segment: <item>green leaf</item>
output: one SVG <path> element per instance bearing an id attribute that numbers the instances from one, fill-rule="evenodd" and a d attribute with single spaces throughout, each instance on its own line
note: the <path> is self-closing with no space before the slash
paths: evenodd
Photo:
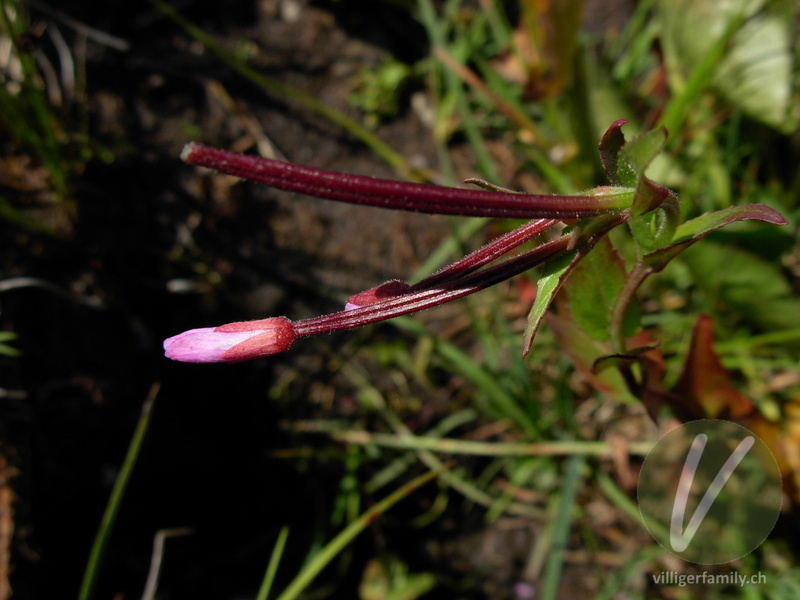
<path id="1" fill-rule="evenodd" d="M 540 268 L 541 276 L 537 283 L 537 295 L 528 317 L 528 321 L 523 342 L 523 357 L 529 353 L 534 338 L 549 306 L 573 269 L 594 247 L 608 232 L 624 221 L 626 216 L 624 212 L 620 214 L 610 213 L 589 219 L 584 219 L 575 226 L 571 234 L 575 242 L 575 248 L 547 262 Z"/>
<path id="2" fill-rule="evenodd" d="M 559 305 L 557 314 L 551 311 L 547 317 L 548 326 L 552 330 L 559 347 L 569 358 L 572 363 L 585 379 L 597 390 L 604 394 L 630 402 L 635 400 L 630 394 L 620 373 L 617 369 L 607 369 L 600 372 L 595 371 L 594 366 L 598 358 L 610 355 L 612 351 L 609 345 L 592 338 L 581 329 L 572 317 L 571 313 L 564 305 Z"/>
<path id="3" fill-rule="evenodd" d="M 656 249 L 644 255 L 643 260 L 656 271 L 660 271 L 675 257 L 710 232 L 737 221 L 757 220 L 776 225 L 784 225 L 788 223 L 779 212 L 763 204 L 750 204 L 742 206 L 731 207 L 718 211 L 707 213 L 680 225 L 676 231 L 669 245 Z"/>
<path id="4" fill-rule="evenodd" d="M 663 148 L 667 138 L 667 131 L 663 128 L 657 128 L 634 138 L 622 146 L 619 152 L 616 168 L 617 179 L 623 185 L 630 187 L 637 187 L 647 167 Z"/>
<path id="5" fill-rule="evenodd" d="M 603 239 L 596 246 L 574 269 L 564 289 L 566 293 L 571 312 L 577 324 L 589 335 L 596 340 L 605 341 L 609 340 L 609 329 L 611 312 L 616 299 L 626 280 L 626 273 L 623 262 L 616 250 L 608 239 Z M 639 320 L 639 312 L 637 303 L 631 303 L 625 321 L 624 331 L 626 336 L 635 333 Z"/>
<path id="6" fill-rule="evenodd" d="M 626 143 L 621 128 L 626 120 L 617 120 L 605 133 L 599 145 L 599 150 L 603 169 L 613 184 L 635 189 L 634 195 L 630 210 L 631 218 L 629 225 L 637 245 L 637 254 L 640 255 L 655 248 L 671 239 L 680 217 L 680 212 L 677 197 L 665 187 L 651 180 L 645 176 L 646 169 L 663 148 L 667 138 L 667 131 L 662 127 L 638 136 Z M 660 208 L 659 213 L 647 214 Z"/>
<path id="7" fill-rule="evenodd" d="M 603 168 L 610 182 L 615 185 L 621 184 L 618 175 L 619 152 L 625 143 L 625 139 L 621 129 L 623 125 L 627 122 L 624 118 L 614 122 L 607 130 L 603 136 L 598 147 Z"/>
<path id="8" fill-rule="evenodd" d="M 707 213 L 684 223 L 678 228 L 673 239 L 673 243 L 679 243 L 684 240 L 699 237 L 733 222 L 749 220 L 758 220 L 777 225 L 785 225 L 789 222 L 777 211 L 763 204 L 749 204 L 741 206 L 731 207 L 718 211 Z"/>
<path id="9" fill-rule="evenodd" d="M 667 138 L 667 131 L 662 127 L 640 135 L 627 142 L 621 130 L 626 121 L 621 119 L 612 124 L 605 133 L 599 145 L 599 151 L 603 168 L 612 184 L 637 189 L 631 213 L 637 215 L 651 210 L 660 204 L 670 194 L 667 189 L 643 176 L 646 169 L 663 148 Z"/>
<path id="10" fill-rule="evenodd" d="M 527 356 L 530 351 L 534 338 L 540 326 L 548 308 L 552 302 L 578 257 L 578 250 L 573 250 L 545 264 L 542 270 L 542 274 L 537 283 L 537 291 L 534 303 L 529 314 L 523 341 L 523 356 Z"/>
<path id="11" fill-rule="evenodd" d="M 277 600 L 295 600 L 311 583 L 322 570 L 346 547 L 362 532 L 367 528 L 380 516 L 400 501 L 412 494 L 415 490 L 445 471 L 443 467 L 433 471 L 428 471 L 402 486 L 375 504 L 341 531 L 311 558 L 277 598 Z"/>
<path id="12" fill-rule="evenodd" d="M 644 172 L 664 147 L 667 137 L 667 131 L 663 127 L 648 132 L 635 138 L 621 149 L 619 157 L 618 171 L 620 179 L 635 174 L 635 180 L 629 185 L 637 187 L 630 213 L 634 218 L 659 208 L 663 209 L 657 226 L 651 235 L 638 242 L 643 246 L 656 245 L 656 239 L 670 238 L 679 221 L 680 211 L 677 198 L 670 190 L 646 177 Z"/>
<path id="13" fill-rule="evenodd" d="M 643 185 L 652 202 L 656 204 L 658 210 L 650 210 L 644 214 L 632 217 L 627 223 L 636 244 L 637 256 L 641 257 L 644 254 L 653 250 L 661 245 L 668 243 L 672 238 L 680 220 L 680 209 L 677 197 L 662 186 L 654 184 L 645 178 L 641 178 Z M 644 195 L 637 189 L 636 197 L 641 199 Z M 667 193 L 665 197 L 660 196 L 662 191 Z"/>
<path id="14" fill-rule="evenodd" d="M 427 593 L 435 587 L 436 579 L 431 573 L 409 573 L 408 566 L 395 556 L 386 556 L 379 558 L 372 558 L 365 568 L 359 588 L 359 600 L 414 600 Z"/>
<path id="15" fill-rule="evenodd" d="M 525 405 L 518 402 L 514 394 L 509 391 L 503 382 L 498 382 L 496 377 L 477 362 L 455 346 L 443 340 L 436 340 L 437 353 L 448 362 L 452 372 L 459 374 L 471 381 L 488 401 L 488 408 L 497 419 L 507 419 L 519 426 L 531 439 L 535 439 L 541 434 L 534 420 L 526 410 Z"/>

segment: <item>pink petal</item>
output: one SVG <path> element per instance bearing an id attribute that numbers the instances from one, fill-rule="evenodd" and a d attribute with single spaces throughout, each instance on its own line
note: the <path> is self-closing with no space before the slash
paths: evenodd
<path id="1" fill-rule="evenodd" d="M 221 355 L 236 345 L 264 332 L 262 331 L 220 332 L 212 328 L 200 328 L 190 330 L 165 340 L 163 344 L 166 357 L 176 361 L 198 363 L 226 362 Z"/>

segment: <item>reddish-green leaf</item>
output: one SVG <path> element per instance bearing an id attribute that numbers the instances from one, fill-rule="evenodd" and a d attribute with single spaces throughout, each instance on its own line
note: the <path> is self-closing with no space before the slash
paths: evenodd
<path id="1" fill-rule="evenodd" d="M 621 128 L 625 121 L 619 119 L 605 133 L 599 145 L 600 157 L 604 170 L 612 183 L 634 189 L 634 196 L 630 211 L 632 218 L 629 225 L 639 248 L 638 255 L 651 250 L 670 239 L 679 220 L 680 213 L 676 196 L 665 187 L 647 178 L 644 171 L 663 148 L 667 137 L 667 132 L 663 127 L 638 136 L 629 142 L 625 141 Z M 658 208 L 663 209 L 658 213 L 642 218 L 640 217 Z"/>
<path id="2" fill-rule="evenodd" d="M 607 341 L 609 337 L 609 327 L 612 308 L 626 280 L 626 273 L 623 261 L 607 238 L 600 241 L 590 253 L 575 267 L 565 288 L 571 312 L 577 324 L 591 337 L 600 341 Z M 636 330 L 640 317 L 637 303 L 632 302 L 626 316 L 624 330 L 625 336 L 632 335 Z"/>
<path id="3" fill-rule="evenodd" d="M 617 180 L 619 184 L 636 188 L 647 167 L 663 148 L 667 138 L 667 131 L 663 128 L 658 128 L 645 133 L 634 138 L 622 146 L 619 151 L 616 167 Z"/>
<path id="4" fill-rule="evenodd" d="M 672 239 L 670 244 L 652 251 L 644 255 L 643 260 L 656 271 L 662 270 L 670 261 L 687 248 L 712 231 L 738 221 L 757 220 L 776 225 L 784 225 L 788 223 L 780 213 L 762 204 L 751 204 L 742 206 L 731 207 L 718 211 L 706 213 L 679 226 Z"/>
<path id="5" fill-rule="evenodd" d="M 617 174 L 619 153 L 625 142 L 624 134 L 622 133 L 621 128 L 626 122 L 623 118 L 613 123 L 604 134 L 598 147 L 603 168 L 610 182 L 615 185 L 621 184 Z"/>

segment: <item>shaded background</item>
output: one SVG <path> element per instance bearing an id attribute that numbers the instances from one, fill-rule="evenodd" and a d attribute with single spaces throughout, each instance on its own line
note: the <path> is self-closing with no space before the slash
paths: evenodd
<path id="1" fill-rule="evenodd" d="M 61 3 L 56 7 L 29 3 L 31 28 L 25 42 L 59 65 L 59 50 L 47 28 L 56 28 L 79 62 L 73 94 L 65 86 L 56 113 L 71 126 L 63 143 L 76 175 L 68 184 L 68 199 L 59 198 L 48 170 L 6 139 L 0 184 L 31 222 L 0 220 L 0 330 L 16 332 L 18 357 L 1 356 L 0 445 L 13 473 L 15 535 L 11 542 L 13 598 L 56 598 L 76 594 L 98 522 L 146 397 L 156 397 L 150 426 L 106 554 L 96 598 L 140 596 L 150 566 L 154 533 L 165 528 L 190 527 L 189 534 L 168 540 L 158 598 L 253 598 L 280 527 L 290 525 L 292 535 L 278 580 L 279 588 L 296 572 L 309 548 L 330 538 L 339 526 L 331 520 L 348 472 L 346 447 L 305 441 L 308 456 L 274 453 L 298 445 L 281 423 L 292 419 L 351 418 L 368 424 L 372 418 L 355 399 L 360 389 L 340 373 L 341 364 L 357 354 L 359 344 L 411 338 L 389 327 L 298 341 L 289 353 L 249 364 L 200 366 L 171 363 L 162 357 L 161 340 L 186 329 L 272 315 L 302 318 L 339 309 L 343 297 L 384 280 L 408 277 L 452 229 L 445 218 L 376 211 L 289 196 L 181 165 L 179 151 L 190 140 L 243 151 L 272 147 L 289 160 L 329 169 L 386 177 L 397 175 L 339 127 L 277 95 L 269 96 L 244 81 L 148 4 L 143 2 Z M 392 56 L 410 65 L 429 55 L 425 33 L 401 2 L 323 2 L 263 0 L 259 2 L 189 3 L 180 12 L 261 71 L 300 88 L 359 120 L 350 98 L 361 70 Z M 397 554 L 412 571 L 435 571 L 441 585 L 430 597 L 511 598 L 537 528 L 486 526 L 482 512 L 456 497 L 433 526 L 414 530 L 407 521 L 430 509 L 439 492 L 432 486 L 400 506 L 358 540 L 343 559 L 321 577 L 319 597 L 354 597 L 368 559 L 377 554 Z M 377 389 L 400 389 L 417 402 L 408 409 L 421 427 L 463 403 L 465 383 L 440 370 L 426 383 L 402 381 L 375 360 L 355 362 Z M 436 171 L 439 164 L 429 128 L 411 106 L 419 81 L 402 92 L 399 113 L 379 124 L 378 135 L 417 167 Z M 583 33 L 588 36 L 619 29 L 634 9 L 633 2 L 585 2 Z M 432 331 L 447 332 L 463 309 L 446 307 L 423 318 Z M 457 137 L 450 155 L 460 176 L 474 175 L 472 153 Z M 490 146 L 509 186 L 518 174 L 500 138 Z M 589 390 L 569 380 L 562 364 L 549 384 L 586 398 Z M 581 567 L 565 574 L 561 597 L 581 598 Z M 608 514 L 603 517 L 634 545 L 651 543 L 638 528 L 627 532 Z M 83 34 L 73 20 L 114 36 L 120 46 Z M 464 459 L 460 464 L 485 466 L 485 459 Z"/>
<path id="2" fill-rule="evenodd" d="M 16 533 L 12 548 L 14 599 L 75 596 L 96 529 L 143 403 L 154 385 L 159 385 L 151 426 L 109 545 L 95 597 L 135 597 L 141 594 L 150 564 L 154 534 L 164 528 L 189 527 L 193 533 L 167 541 L 168 562 L 162 572 L 158 597 L 231 598 L 254 595 L 280 526 L 291 525 L 291 541 L 279 581 L 285 584 L 312 542 L 330 528 L 329 516 L 342 473 L 340 460 L 278 461 L 269 454 L 290 444 L 277 425 L 279 419 L 330 413 L 319 397 L 337 395 L 326 353 L 336 352 L 337 338 L 300 343 L 287 355 L 246 365 L 204 367 L 171 363 L 162 357 L 161 340 L 185 329 L 274 314 L 299 318 L 339 309 L 341 297 L 388 278 L 405 276 L 450 230 L 443 219 L 314 202 L 239 183 L 182 165 L 177 156 L 190 139 L 243 150 L 254 145 L 253 130 L 292 160 L 327 168 L 391 178 L 393 172 L 360 144 L 322 118 L 258 91 L 213 59 L 147 3 L 65 3 L 47 7 L 30 6 L 32 24 L 55 26 L 70 44 L 80 37 L 64 16 L 126 41 L 122 50 L 88 39 L 85 52 L 85 98 L 65 99 L 61 109 L 70 123 L 84 118 L 90 156 L 71 185 L 72 204 L 48 196 L 48 173 L 18 155 L 22 205 L 63 240 L 2 222 L 2 328 L 17 332 L 20 358 L 2 358 L 4 397 L 0 427 L 4 452 L 19 473 L 14 480 Z M 257 67 L 357 117 L 347 100 L 357 71 L 391 53 L 413 62 L 426 52 L 424 33 L 405 11 L 380 2 L 198 3 L 187 6 L 183 14 L 232 47 L 253 39 Z M 381 136 L 420 165 L 435 167 L 434 151 L 419 120 L 409 111 L 381 129 Z M 31 42 L 58 63 L 52 42 L 40 32 Z M 286 400 L 276 406 L 267 394 L 282 375 Z M 352 595 L 359 572 L 346 570 L 343 586 Z M 372 553 L 367 540 L 355 546 L 361 561 Z"/>

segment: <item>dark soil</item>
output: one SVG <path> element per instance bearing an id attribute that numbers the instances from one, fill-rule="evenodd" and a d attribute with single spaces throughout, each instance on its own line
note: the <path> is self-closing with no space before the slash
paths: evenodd
<path id="1" fill-rule="evenodd" d="M 292 533 L 277 585 L 295 573 L 317 534 L 330 532 L 331 503 L 342 474 L 342 460 L 277 460 L 272 453 L 294 443 L 279 426 L 280 420 L 325 414 L 322 397 L 337 397 L 336 414 L 347 414 L 348 391 L 329 359 L 344 336 L 301 342 L 288 354 L 248 364 L 199 366 L 171 363 L 162 356 L 161 340 L 185 329 L 271 315 L 299 318 L 339 309 L 342 297 L 391 278 L 408 276 L 450 230 L 446 219 L 326 203 L 259 188 L 182 165 L 177 156 L 190 139 L 249 152 L 268 142 L 289 160 L 331 169 L 392 178 L 395 174 L 371 152 L 325 120 L 280 97 L 265 95 L 205 52 L 146 2 L 59 3 L 61 14 L 126 41 L 124 51 L 88 38 L 60 18 L 31 6 L 32 22 L 55 24 L 86 69 L 86 98 L 64 103 L 63 121 L 76 132 L 84 116 L 93 154 L 73 181 L 71 204 L 52 204 L 37 186 L 15 193 L 20 207 L 62 234 L 60 239 L 2 222 L 0 330 L 17 332 L 20 358 L 0 357 L 0 450 L 16 472 L 11 578 L 15 599 L 75 597 L 95 532 L 146 397 L 157 394 L 150 427 L 105 558 L 96 598 L 139 598 L 150 567 L 154 534 L 165 528 L 190 528 L 190 533 L 167 541 L 158 598 L 253 598 L 280 527 L 289 524 Z M 323 2 L 264 0 L 260 2 L 190 2 L 181 13 L 232 49 L 245 49 L 260 71 L 298 87 L 358 119 L 347 100 L 359 70 L 389 54 L 412 63 L 426 53 L 422 31 L 404 10 L 384 1 Z M 422 513 L 428 500 L 424 492 L 360 539 L 345 573 L 325 573 L 319 581 L 340 583 L 327 597 L 353 597 L 365 560 L 379 551 L 397 553 L 415 570 L 435 570 L 459 597 L 508 597 L 533 533 L 524 528 L 491 539 L 505 551 L 500 565 L 475 562 L 482 541 L 459 536 L 482 529 L 481 511 L 455 512 L 428 536 L 410 535 L 402 517 Z M 408 107 L 378 130 L 380 137 L 419 166 L 437 167 L 429 131 Z M 58 64 L 51 40 L 44 34 L 35 41 Z M 272 401 L 267 392 L 283 380 L 284 400 Z M 22 160 L 26 152 L 2 143 L 5 150 Z"/>

